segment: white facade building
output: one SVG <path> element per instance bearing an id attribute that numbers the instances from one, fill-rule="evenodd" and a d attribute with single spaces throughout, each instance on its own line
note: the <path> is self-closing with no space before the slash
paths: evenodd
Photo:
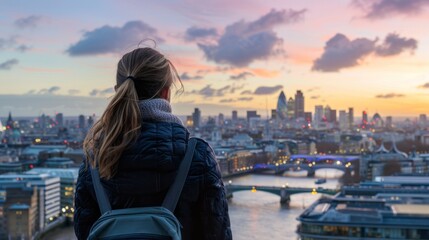
<path id="1" fill-rule="evenodd" d="M 13 186 L 19 184 L 25 183 L 29 187 L 37 187 L 39 194 L 39 219 L 40 227 L 42 228 L 57 218 L 60 214 L 60 177 L 53 177 L 48 174 L 44 173 L 45 174 L 6 174 L 0 175 L 0 188 L 7 188 L 7 186 Z"/>

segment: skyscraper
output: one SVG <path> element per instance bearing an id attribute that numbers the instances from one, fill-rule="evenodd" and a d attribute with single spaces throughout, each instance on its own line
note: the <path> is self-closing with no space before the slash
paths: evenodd
<path id="1" fill-rule="evenodd" d="M 347 112 L 344 110 L 340 110 L 339 113 L 339 125 L 340 129 L 344 131 L 345 130 L 349 129 L 349 120 Z"/>
<path id="2" fill-rule="evenodd" d="M 362 114 L 362 125 L 367 125 L 368 123 L 368 115 L 366 111 L 363 111 Z"/>
<path id="3" fill-rule="evenodd" d="M 331 117 L 330 119 L 331 113 L 331 109 L 329 105 L 327 105 L 324 109 L 324 113 L 323 120 L 327 122 L 331 122 Z"/>
<path id="4" fill-rule="evenodd" d="M 79 115 L 78 120 L 79 127 L 80 129 L 84 129 L 85 127 L 85 116 L 83 115 Z"/>
<path id="5" fill-rule="evenodd" d="M 324 109 L 322 105 L 317 105 L 315 106 L 314 119 L 314 124 L 316 128 L 319 126 L 323 119 L 324 115 Z"/>
<path id="6" fill-rule="evenodd" d="M 306 112 L 304 113 L 305 119 L 305 121 L 308 123 L 312 123 L 312 113 L 310 112 Z"/>
<path id="7" fill-rule="evenodd" d="M 218 126 L 223 126 L 225 121 L 224 118 L 224 114 L 220 113 L 219 112 L 218 119 Z"/>
<path id="8" fill-rule="evenodd" d="M 427 125 L 427 118 L 426 114 L 420 114 L 419 117 L 419 123 L 420 127 L 426 127 Z"/>
<path id="9" fill-rule="evenodd" d="M 301 90 L 297 90 L 296 94 L 295 95 L 295 118 L 304 118 L 304 98 L 303 94 Z"/>
<path id="10" fill-rule="evenodd" d="M 277 119 L 277 109 L 272 109 L 271 112 L 271 119 L 273 120 Z"/>
<path id="11" fill-rule="evenodd" d="M 277 107 L 277 117 L 282 120 L 286 119 L 287 117 L 288 110 L 287 105 L 286 97 L 283 91 L 282 90 L 278 98 Z"/>
<path id="12" fill-rule="evenodd" d="M 289 98 L 287 105 L 288 106 L 289 106 L 287 110 L 288 110 L 287 117 L 288 115 L 288 119 L 293 119 L 295 116 L 295 100 L 293 98 Z"/>
<path id="13" fill-rule="evenodd" d="M 193 123 L 193 127 L 195 128 L 199 128 L 201 123 L 201 110 L 200 112 L 199 108 L 195 108 L 194 111 L 194 113 L 192 115 Z"/>
<path id="14" fill-rule="evenodd" d="M 335 123 L 337 122 L 337 110 L 333 109 L 331 109 L 330 112 L 329 116 L 330 122 Z"/>
<path id="15" fill-rule="evenodd" d="M 233 110 L 232 113 L 232 121 L 235 122 L 238 120 L 238 115 L 236 110 Z"/>
<path id="16" fill-rule="evenodd" d="M 249 123 L 251 118 L 260 118 L 260 115 L 257 114 L 257 111 L 247 111 L 247 122 Z"/>
<path id="17" fill-rule="evenodd" d="M 388 129 L 392 129 L 393 127 L 393 123 L 392 116 L 387 116 L 386 119 L 386 123 L 385 127 Z"/>
<path id="18" fill-rule="evenodd" d="M 350 107 L 349 110 L 348 115 L 349 125 L 349 129 L 353 129 L 354 119 L 354 109 Z"/>
<path id="19" fill-rule="evenodd" d="M 55 117 L 57 126 L 59 127 L 63 127 L 64 125 L 63 118 L 63 114 L 61 113 L 57 113 Z"/>

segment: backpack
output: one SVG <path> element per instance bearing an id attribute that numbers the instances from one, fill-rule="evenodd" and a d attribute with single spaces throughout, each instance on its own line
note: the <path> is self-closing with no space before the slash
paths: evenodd
<path id="1" fill-rule="evenodd" d="M 98 204 L 100 208 L 101 216 L 92 226 L 87 240 L 96 240 L 94 239 L 107 240 L 132 239 L 137 240 L 181 240 L 181 224 L 173 213 L 181 193 L 190 167 L 197 140 L 192 137 L 188 143 L 187 149 L 184 158 L 181 163 L 174 183 L 171 185 L 161 206 L 153 207 L 144 207 L 120 209 L 112 210 L 106 194 L 101 184 L 97 168 L 91 168 L 91 174 Z"/>

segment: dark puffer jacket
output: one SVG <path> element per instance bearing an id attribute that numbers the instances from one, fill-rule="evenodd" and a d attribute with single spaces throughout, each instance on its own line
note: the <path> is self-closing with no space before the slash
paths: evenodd
<path id="1" fill-rule="evenodd" d="M 124 152 L 119 162 L 118 173 L 110 180 L 102 182 L 108 196 L 113 209 L 135 207 L 160 206 L 169 187 L 175 179 L 175 175 L 185 153 L 189 134 L 185 128 L 177 123 L 159 122 L 143 122 L 141 133 L 136 143 Z M 214 153 L 210 146 L 204 141 L 199 138 L 187 179 L 174 214 L 179 220 L 183 227 L 182 232 L 182 239 L 201 240 L 205 239 L 216 240 L 232 239 L 226 196 L 224 187 Z M 76 188 L 74 224 L 75 232 L 78 239 L 86 239 L 93 224 L 100 217 L 100 213 L 92 183 L 90 171 L 83 164 L 80 169 Z"/>

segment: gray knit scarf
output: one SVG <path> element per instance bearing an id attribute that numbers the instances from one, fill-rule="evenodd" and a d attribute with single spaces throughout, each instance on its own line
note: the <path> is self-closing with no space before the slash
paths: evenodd
<path id="1" fill-rule="evenodd" d="M 176 116 L 172 114 L 172 110 L 169 101 L 160 98 L 156 98 L 154 99 L 144 100 L 140 100 L 138 104 L 140 108 L 142 119 L 144 121 L 146 120 L 164 122 L 173 122 L 179 124 L 183 126 L 183 124 L 181 120 Z"/>

